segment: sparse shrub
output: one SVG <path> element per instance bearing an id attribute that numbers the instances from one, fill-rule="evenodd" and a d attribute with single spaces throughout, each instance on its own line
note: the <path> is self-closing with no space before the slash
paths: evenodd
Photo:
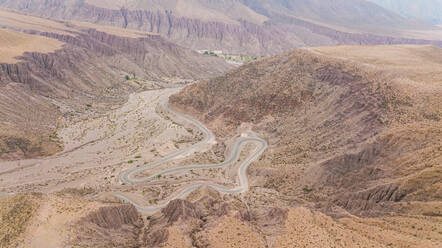
<path id="1" fill-rule="evenodd" d="M 141 158 L 141 155 L 137 155 L 136 157 L 135 155 L 135 159 L 137 159 Z"/>
<path id="2" fill-rule="evenodd" d="M 126 75 L 125 78 L 126 80 L 130 80 L 130 76 L 128 75 Z"/>
<path id="3" fill-rule="evenodd" d="M 132 160 L 129 160 L 128 163 L 131 164 L 135 161 Z"/>
<path id="4" fill-rule="evenodd" d="M 0 247 L 16 247 L 14 243 L 26 230 L 27 225 L 32 218 L 39 205 L 34 197 L 23 195 L 18 195 L 10 197 L 0 200 Z"/>
<path id="5" fill-rule="evenodd" d="M 57 192 L 56 194 L 60 196 L 70 195 L 73 196 L 86 196 L 86 195 L 94 193 L 96 191 L 91 187 L 84 187 L 82 188 L 66 188 L 62 190 Z M 108 177 L 104 178 L 107 179 L 107 178 Z"/>
<path id="6" fill-rule="evenodd" d="M 303 190 L 305 193 L 309 193 L 313 191 L 313 189 L 308 187 L 309 186 L 304 186 Z"/>

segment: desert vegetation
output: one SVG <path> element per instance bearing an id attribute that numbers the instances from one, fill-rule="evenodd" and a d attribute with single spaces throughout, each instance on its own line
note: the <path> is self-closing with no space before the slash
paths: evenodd
<path id="1" fill-rule="evenodd" d="M 35 195 L 16 195 L 14 196 L 5 197 L 0 199 L 0 247 L 4 248 L 16 246 L 20 242 L 19 238 L 20 239 L 26 230 L 31 219 L 34 215 L 39 206 L 38 199 L 39 196 Z"/>

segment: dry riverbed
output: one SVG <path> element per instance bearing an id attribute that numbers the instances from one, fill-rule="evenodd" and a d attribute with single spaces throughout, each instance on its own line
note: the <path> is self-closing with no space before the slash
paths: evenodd
<path id="1" fill-rule="evenodd" d="M 122 171 L 151 162 L 167 154 L 197 142 L 198 138 L 192 127 L 180 124 L 174 121 L 165 113 L 161 113 L 161 103 L 167 102 L 168 97 L 180 89 L 161 89 L 132 94 L 127 103 L 120 108 L 100 117 L 74 122 L 65 121 L 57 134 L 64 144 L 64 151 L 52 157 L 39 159 L 0 162 L 0 192 L 7 192 L 11 193 L 37 191 L 47 193 L 56 192 L 68 188 L 91 188 L 95 191 L 109 191 L 116 187 L 124 187 L 119 180 L 119 175 Z"/>

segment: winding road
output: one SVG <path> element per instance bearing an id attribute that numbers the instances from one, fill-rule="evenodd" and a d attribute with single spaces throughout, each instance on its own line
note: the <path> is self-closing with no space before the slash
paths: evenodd
<path id="1" fill-rule="evenodd" d="M 229 194 L 235 194 L 242 193 L 248 190 L 249 186 L 246 171 L 249 165 L 259 157 L 264 152 L 267 147 L 267 141 L 256 137 L 244 137 L 238 138 L 230 155 L 230 158 L 223 162 L 218 164 L 206 165 L 191 165 L 178 167 L 164 170 L 154 175 L 148 177 L 135 179 L 134 176 L 139 173 L 159 166 L 172 160 L 180 156 L 184 156 L 203 148 L 210 142 L 215 140 L 215 135 L 200 122 L 186 115 L 173 111 L 164 105 L 165 109 L 178 117 L 183 119 L 200 129 L 204 136 L 203 140 L 189 147 L 170 154 L 160 159 L 145 166 L 127 170 L 120 175 L 120 180 L 124 183 L 133 185 L 152 181 L 159 175 L 166 175 L 179 172 L 194 170 L 198 170 L 227 167 L 238 161 L 243 145 L 247 143 L 253 143 L 258 144 L 258 148 L 239 165 L 238 171 L 240 182 L 240 186 L 231 189 L 225 188 L 216 184 L 208 183 L 196 183 L 188 186 L 162 204 L 149 206 L 141 206 L 123 195 L 118 193 L 113 193 L 117 198 L 124 202 L 133 204 L 139 211 L 148 213 L 155 212 L 165 207 L 171 200 L 182 198 L 186 196 L 201 186 L 206 185 L 222 193 Z"/>

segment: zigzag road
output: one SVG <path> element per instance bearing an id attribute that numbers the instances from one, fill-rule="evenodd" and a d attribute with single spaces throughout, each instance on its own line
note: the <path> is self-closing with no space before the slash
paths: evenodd
<path id="1" fill-rule="evenodd" d="M 262 139 L 254 137 L 242 137 L 237 139 L 229 159 L 219 164 L 205 165 L 193 165 L 183 166 L 165 170 L 157 174 L 148 177 L 135 179 L 134 175 L 149 169 L 155 168 L 180 156 L 184 156 L 203 148 L 216 138 L 214 134 L 201 123 L 198 121 L 186 115 L 174 111 L 165 106 L 164 107 L 166 110 L 198 127 L 204 135 L 204 139 L 201 141 L 185 149 L 175 152 L 145 166 L 131 169 L 121 173 L 120 180 L 127 184 L 136 184 L 150 182 L 159 175 L 164 175 L 193 170 L 199 170 L 225 167 L 231 165 L 236 162 L 239 158 L 243 145 L 247 143 L 255 143 L 259 145 L 259 148 L 252 153 L 247 159 L 240 164 L 238 171 L 240 181 L 240 185 L 236 188 L 228 189 L 213 183 L 196 183 L 186 187 L 165 202 L 159 205 L 147 206 L 141 206 L 121 194 L 115 193 L 114 195 L 122 201 L 133 204 L 139 211 L 148 213 L 155 212 L 165 207 L 171 200 L 182 198 L 186 196 L 201 186 L 206 185 L 222 193 L 229 194 L 238 194 L 247 191 L 249 187 L 246 171 L 249 165 L 259 157 L 264 152 L 267 147 L 267 142 Z"/>

